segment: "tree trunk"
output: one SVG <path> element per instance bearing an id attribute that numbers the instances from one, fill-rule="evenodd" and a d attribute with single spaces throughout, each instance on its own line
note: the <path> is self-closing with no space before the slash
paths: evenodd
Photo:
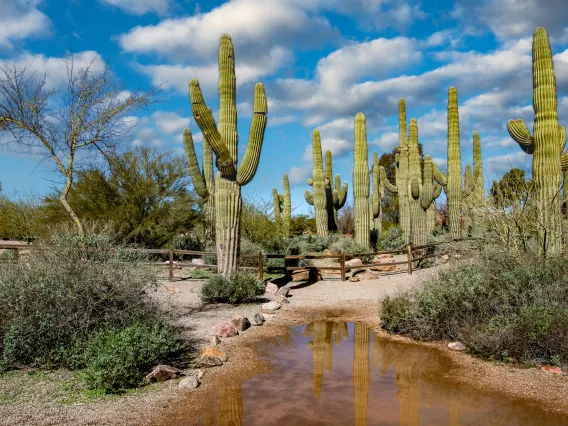
<path id="1" fill-rule="evenodd" d="M 79 218 L 68 203 L 68 197 L 70 190 L 72 186 L 72 176 L 68 174 L 66 177 L 66 184 L 64 189 L 60 197 L 60 201 L 67 212 L 73 221 L 78 231 L 79 235 L 84 236 L 85 234 L 84 226 Z"/>

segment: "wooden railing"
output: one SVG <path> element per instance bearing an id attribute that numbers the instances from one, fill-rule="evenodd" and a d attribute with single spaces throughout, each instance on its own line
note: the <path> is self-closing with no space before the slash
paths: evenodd
<path id="1" fill-rule="evenodd" d="M 314 271 L 319 270 L 340 271 L 342 281 L 346 281 L 346 273 L 354 269 L 364 269 L 373 267 L 403 265 L 407 265 L 407 273 L 412 274 L 414 265 L 423 260 L 441 256 L 448 253 L 428 253 L 433 247 L 460 241 L 473 241 L 477 239 L 461 239 L 416 246 L 408 245 L 405 249 L 378 252 L 329 255 L 296 255 L 264 254 L 260 252 L 256 255 L 246 255 L 240 256 L 239 260 L 252 259 L 257 259 L 257 266 L 240 266 L 239 269 L 257 270 L 259 279 L 263 280 L 265 272 L 278 271 Z M 127 251 L 167 256 L 167 263 L 170 282 L 174 280 L 174 272 L 175 266 L 185 266 L 196 268 L 217 270 L 217 265 L 194 263 L 190 261 L 175 261 L 175 256 L 186 255 L 198 258 L 216 256 L 216 252 L 206 252 L 176 249 L 150 249 L 126 248 Z M 283 261 L 327 259 L 337 259 L 339 266 L 265 266 L 265 259 L 283 259 Z M 354 266 L 347 266 L 346 263 L 348 259 L 373 257 L 386 254 L 406 254 L 406 259 L 401 261 L 365 263 Z M 19 261 L 21 251 L 42 249 L 46 248 L 38 245 L 16 244 L 0 244 L 0 249 L 9 250 L 14 252 L 13 261 Z M 156 262 L 145 262 L 145 264 L 156 266 L 161 264 Z"/>

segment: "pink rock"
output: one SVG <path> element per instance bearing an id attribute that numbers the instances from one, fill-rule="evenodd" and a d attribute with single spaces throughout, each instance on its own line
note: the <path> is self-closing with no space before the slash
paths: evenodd
<path id="1" fill-rule="evenodd" d="M 448 348 L 455 351 L 464 351 L 467 349 L 465 345 L 461 342 L 457 341 L 456 342 L 452 342 L 448 344 Z"/>
<path id="2" fill-rule="evenodd" d="M 232 337 L 238 334 L 238 332 L 235 326 L 232 322 L 228 321 L 224 321 L 215 325 L 212 330 L 212 335 L 217 336 L 223 338 Z"/>
<path id="3" fill-rule="evenodd" d="M 355 258 L 345 262 L 345 266 L 348 268 L 350 268 L 360 266 L 363 264 L 361 259 Z"/>
<path id="4" fill-rule="evenodd" d="M 265 297 L 269 298 L 270 299 L 275 297 L 279 289 L 277 285 L 269 282 L 266 286 L 265 291 Z"/>
<path id="5" fill-rule="evenodd" d="M 562 370 L 560 367 L 556 367 L 549 365 L 545 365 L 541 367 L 542 372 L 543 371 L 552 374 L 562 374 Z"/>
<path id="6" fill-rule="evenodd" d="M 145 382 L 148 384 L 154 382 L 152 381 L 162 382 L 167 380 L 174 379 L 178 377 L 184 373 L 180 370 L 171 366 L 163 365 L 159 365 L 154 367 L 152 371 L 147 375 L 145 377 Z"/>

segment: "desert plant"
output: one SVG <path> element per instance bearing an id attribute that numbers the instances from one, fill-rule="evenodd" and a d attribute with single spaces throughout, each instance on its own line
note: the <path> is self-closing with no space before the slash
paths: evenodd
<path id="1" fill-rule="evenodd" d="M 220 109 L 218 123 L 216 124 L 211 111 L 206 105 L 197 79 L 190 80 L 190 99 L 193 115 L 206 141 L 211 147 L 216 156 L 218 172 L 215 182 L 216 241 L 218 272 L 227 277 L 231 276 L 236 271 L 240 245 L 240 224 L 242 205 L 241 188 L 252 181 L 257 170 L 267 121 L 267 102 L 263 84 L 257 83 L 255 87 L 253 113 L 249 141 L 243 160 L 238 169 L 238 148 L 235 60 L 233 44 L 229 34 L 223 34 L 220 39 L 219 60 Z M 189 134 L 189 129 L 184 129 L 184 134 Z M 188 144 L 194 143 L 188 138 Z"/>
<path id="2" fill-rule="evenodd" d="M 407 248 L 404 239 L 404 233 L 400 227 L 390 227 L 381 233 L 378 239 L 377 246 L 377 250 L 382 251 L 401 250 Z"/>
<path id="3" fill-rule="evenodd" d="M 368 161 L 368 153 L 365 116 L 361 113 L 358 113 L 355 118 L 355 131 L 353 181 L 354 207 L 355 231 L 355 239 L 360 246 L 365 247 L 369 247 L 370 243 L 370 214 L 369 207 L 370 179 Z"/>
<path id="4" fill-rule="evenodd" d="M 283 194 L 279 194 L 276 188 L 273 188 L 272 195 L 273 193 L 274 214 L 274 218 L 277 222 L 281 222 L 283 227 L 283 231 L 284 235 L 288 236 L 290 232 L 291 212 L 291 207 L 290 186 L 288 176 L 286 173 L 283 178 L 284 192 Z"/>
<path id="5" fill-rule="evenodd" d="M 264 284 L 253 275 L 238 272 L 228 278 L 222 275 L 216 275 L 208 279 L 203 285 L 200 293 L 200 297 L 203 301 L 211 303 L 223 303 L 238 304 L 252 302 L 256 300 L 264 294 L 265 288 Z"/>

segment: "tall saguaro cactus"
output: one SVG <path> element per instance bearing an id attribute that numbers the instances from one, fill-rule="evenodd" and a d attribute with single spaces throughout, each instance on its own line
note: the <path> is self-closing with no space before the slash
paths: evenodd
<path id="1" fill-rule="evenodd" d="M 283 177 L 284 193 L 280 195 L 275 187 L 272 191 L 273 195 L 274 211 L 274 217 L 277 222 L 281 222 L 285 235 L 289 235 L 290 226 L 291 220 L 291 201 L 289 179 L 286 173 Z"/>
<path id="2" fill-rule="evenodd" d="M 344 182 L 341 186 L 341 179 L 340 175 L 336 175 L 334 180 L 333 174 L 332 157 L 331 151 L 327 150 L 326 153 L 326 167 L 325 171 L 326 181 L 326 186 L 327 202 L 332 204 L 333 210 L 333 220 L 329 220 L 330 225 L 329 230 L 337 230 L 337 213 L 345 204 L 347 198 L 348 188 L 347 182 Z"/>
<path id="3" fill-rule="evenodd" d="M 218 171 L 215 183 L 216 225 L 216 237 L 218 272 L 223 275 L 230 276 L 235 272 L 240 248 L 240 223 L 242 207 L 241 187 L 249 183 L 256 173 L 259 161 L 267 120 L 267 101 L 263 85 L 259 83 L 255 85 L 253 114 L 248 145 L 242 162 L 238 168 L 238 143 L 236 97 L 235 57 L 232 41 L 229 35 L 223 34 L 220 39 L 219 58 L 219 85 L 220 101 L 219 118 L 217 126 L 210 109 L 206 105 L 197 79 L 192 79 L 189 84 L 191 105 L 194 118 L 201 130 L 205 141 L 210 145 L 215 154 Z"/>
<path id="4" fill-rule="evenodd" d="M 362 247 L 370 247 L 370 216 L 369 205 L 370 179 L 368 161 L 368 153 L 365 116 L 361 113 L 358 113 L 355 118 L 355 127 L 354 136 L 355 140 L 354 147 L 353 189 L 354 197 L 355 240 Z"/>
<path id="5" fill-rule="evenodd" d="M 522 119 L 509 120 L 507 127 L 511 136 L 520 146 L 523 151 L 533 155 L 532 169 L 533 187 L 535 191 L 538 217 L 540 247 L 543 253 L 560 253 L 562 246 L 561 223 L 561 203 L 560 188 L 562 176 L 562 170 L 568 169 L 568 152 L 562 154 L 566 141 L 566 129 L 558 124 L 556 86 L 556 81 L 551 50 L 547 32 L 544 28 L 539 27 L 534 31 L 532 48 L 533 60 L 533 105 L 534 115 L 533 136 Z"/>
<path id="6" fill-rule="evenodd" d="M 211 147 L 207 141 L 203 139 L 203 150 L 202 171 L 200 170 L 199 165 L 195 151 L 191 133 L 189 129 L 185 127 L 183 134 L 184 147 L 191 177 L 195 192 L 200 196 L 203 202 L 203 210 L 205 218 L 205 240 L 208 241 L 214 236 L 215 222 L 215 183 L 213 165 L 213 157 Z"/>
<path id="7" fill-rule="evenodd" d="M 329 216 L 326 189 L 326 184 L 323 167 L 321 141 L 319 131 L 315 129 L 312 136 L 313 167 L 312 178 L 307 179 L 308 185 L 313 187 L 313 194 L 307 190 L 304 193 L 305 200 L 311 205 L 314 206 L 316 223 L 316 227 L 318 235 L 328 235 L 329 227 Z"/>
<path id="8" fill-rule="evenodd" d="M 461 163 L 460 142 L 459 123 L 458 102 L 457 91 L 455 87 L 450 87 L 448 94 L 448 108 L 447 119 L 448 125 L 447 150 L 447 162 L 448 172 L 446 189 L 448 209 L 448 222 L 450 234 L 453 239 L 459 239 L 461 236 L 461 221 L 462 181 Z"/>

